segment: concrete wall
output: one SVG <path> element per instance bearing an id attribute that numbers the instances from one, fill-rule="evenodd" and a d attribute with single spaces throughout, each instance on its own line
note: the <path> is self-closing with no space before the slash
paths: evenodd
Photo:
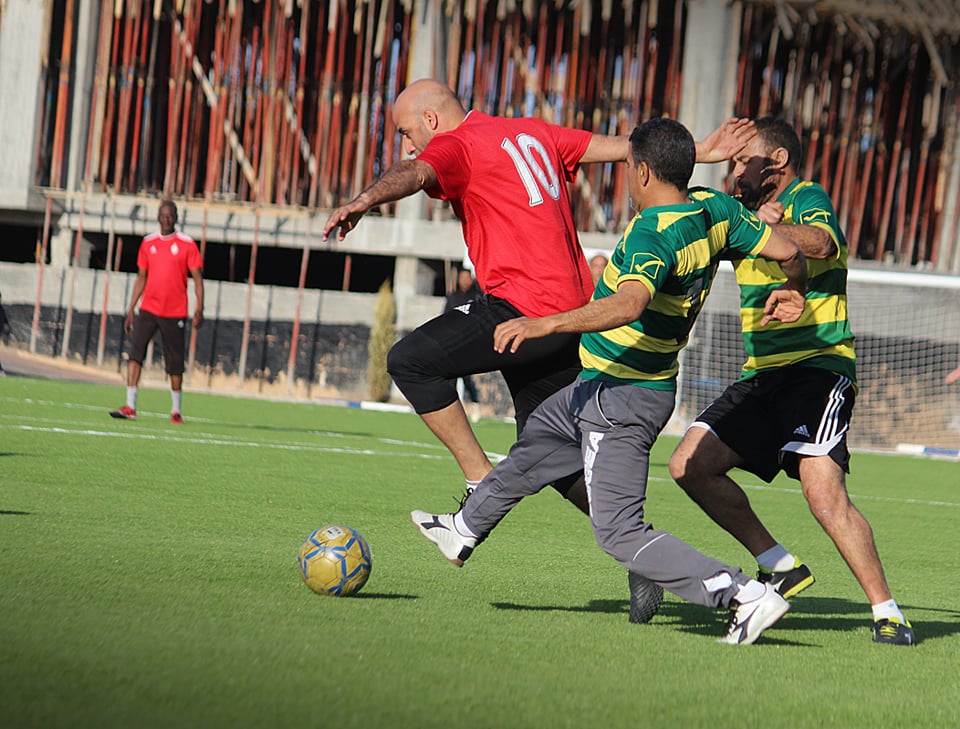
<path id="1" fill-rule="evenodd" d="M 0 263 L 0 292 L 13 329 L 12 345 L 46 355 L 61 356 L 64 351 L 70 360 L 121 372 L 129 342 L 123 331 L 123 322 L 135 275 L 47 265 L 42 272 L 38 332 L 31 331 L 41 269 L 33 264 Z M 251 286 L 241 283 L 205 281 L 205 324 L 197 331 L 193 377 L 213 385 L 219 377 L 237 377 L 243 343 L 243 322 L 249 305 L 250 321 L 244 377 L 270 383 L 286 379 L 299 294 L 296 289 L 274 286 Z M 293 379 L 328 388 L 342 395 L 365 396 L 368 339 L 377 295 L 305 289 L 300 300 L 300 324 Z M 415 295 L 407 297 L 397 332 L 405 333 L 443 310 L 443 298 Z M 161 360 L 158 346 L 151 361 L 159 370 Z M 193 306 L 192 282 L 187 289 Z"/>
<path id="2" fill-rule="evenodd" d="M 3 152 L 3 173 L 0 177 L 0 208 L 22 209 L 39 207 L 41 199 L 31 192 L 34 182 L 35 160 L 38 134 L 41 127 L 41 59 L 43 52 L 42 42 L 50 25 L 48 3 L 43 0 L 9 0 L 4 4 L 3 21 L 0 25 L 0 120 L 0 148 Z"/>

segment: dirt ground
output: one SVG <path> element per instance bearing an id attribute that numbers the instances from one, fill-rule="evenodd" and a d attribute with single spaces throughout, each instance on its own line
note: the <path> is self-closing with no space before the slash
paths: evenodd
<path id="1" fill-rule="evenodd" d="M 66 360 L 33 354 L 17 349 L 0 345 L 0 362 L 7 376 L 20 376 L 104 384 L 123 385 L 123 379 L 118 373 L 111 373 Z"/>

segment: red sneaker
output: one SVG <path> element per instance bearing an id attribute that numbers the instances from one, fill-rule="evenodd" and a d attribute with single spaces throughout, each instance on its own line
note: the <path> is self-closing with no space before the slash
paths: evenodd
<path id="1" fill-rule="evenodd" d="M 171 412 L 171 424 L 183 424 L 183 419 L 181 413 L 177 412 Z"/>
<path id="2" fill-rule="evenodd" d="M 136 420 L 137 418 L 136 411 L 125 404 L 122 408 L 110 411 L 109 413 L 111 417 L 121 419 Z"/>

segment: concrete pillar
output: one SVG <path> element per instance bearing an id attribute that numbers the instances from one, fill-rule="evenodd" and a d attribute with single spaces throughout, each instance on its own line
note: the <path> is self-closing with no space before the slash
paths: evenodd
<path id="1" fill-rule="evenodd" d="M 441 22 L 442 7 L 439 0 L 415 0 L 412 14 L 413 26 L 408 65 L 407 83 L 422 78 L 435 77 L 434 51 Z M 417 294 L 432 293 L 432 286 L 425 290 L 423 271 L 424 267 L 416 257 L 398 256 L 395 263 L 394 286 L 397 308 L 397 321 L 405 321 L 405 314 L 409 299 Z M 419 220 L 426 217 L 426 195 L 421 192 L 397 202 L 396 214 L 397 220 Z"/>
<path id="2" fill-rule="evenodd" d="M 0 29 L 0 99 L 5 100 L 0 105 L 0 149 L 4 150 L 3 173 L 0 177 L 0 208 L 22 208 L 27 206 L 34 181 L 37 144 L 42 125 L 41 112 L 43 88 L 41 74 L 41 61 L 49 28 L 49 10 L 52 3 L 41 0 L 7 0 L 4 4 L 3 16 Z"/>
<path id="3" fill-rule="evenodd" d="M 50 232 L 50 265 L 66 268 L 70 265 L 70 260 L 73 256 L 73 236 L 77 234 L 68 228 L 59 228 L 54 232 Z"/>
<path id="4" fill-rule="evenodd" d="M 950 168 L 945 196 L 941 227 L 939 233 L 937 259 L 935 263 L 937 272 L 960 273 L 960 231 L 952 225 L 958 214 L 957 208 L 960 203 L 960 165 L 954 163 Z M 960 160 L 960 135 L 956 136 L 952 150 L 945 151 L 955 161 Z"/>
<path id="5" fill-rule="evenodd" d="M 66 179 L 68 190 L 79 190 L 83 182 L 84 168 L 88 152 L 87 147 L 99 28 L 100 2 L 80 2 L 75 40 L 76 52 L 73 76 L 73 103 L 71 115 L 68 166 Z"/>
<path id="6" fill-rule="evenodd" d="M 721 0 L 687 0 L 687 25 L 684 49 L 682 86 L 679 119 L 692 133 L 696 140 L 702 139 L 733 114 L 736 90 L 736 74 L 742 13 L 742 6 L 739 1 L 729 5 Z M 722 189 L 728 165 L 721 163 L 712 165 L 697 165 L 692 180 L 692 185 L 702 185 Z"/>

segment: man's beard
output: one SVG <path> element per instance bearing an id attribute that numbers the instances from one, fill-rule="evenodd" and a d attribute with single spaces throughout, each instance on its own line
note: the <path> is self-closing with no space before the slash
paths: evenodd
<path id="1" fill-rule="evenodd" d="M 739 188 L 741 203 L 747 208 L 753 211 L 758 210 L 762 205 L 770 200 L 776 187 L 773 183 L 762 183 L 759 188 L 743 187 Z"/>

